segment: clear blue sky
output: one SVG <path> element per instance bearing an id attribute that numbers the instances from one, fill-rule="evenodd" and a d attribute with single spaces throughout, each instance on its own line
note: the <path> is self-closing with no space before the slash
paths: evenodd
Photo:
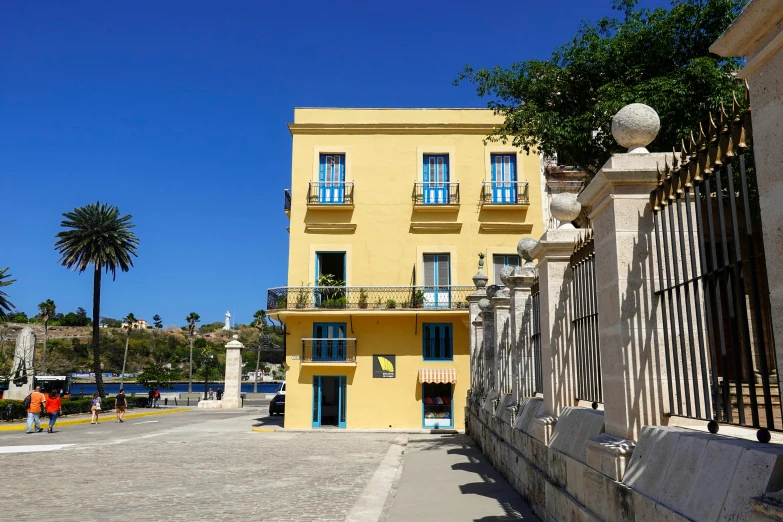
<path id="1" fill-rule="evenodd" d="M 92 279 L 89 273 L 77 275 L 60 266 L 53 244 L 63 212 L 99 199 L 118 206 L 122 214 L 132 214 L 141 244 L 133 270 L 103 281 L 102 316 L 120 318 L 130 312 L 147 319 L 160 313 L 165 324 L 182 324 L 189 311 L 199 312 L 204 322 L 220 321 L 228 308 L 239 322 L 249 322 L 254 311 L 265 307 L 267 288 L 286 284 L 288 236 L 282 189 L 289 187 L 291 140 L 287 127 L 296 106 L 385 107 L 485 107 L 470 86 L 452 87 L 452 81 L 464 65 L 487 66 L 549 56 L 553 48 L 570 39 L 583 19 L 594 20 L 611 13 L 609 0 L 414 2 L 406 0 L 376 6 L 354 2 L 256 1 L 6 2 L 0 9 L 0 205 L 3 225 L 0 234 L 0 268 L 7 266 L 17 282 L 6 289 L 17 308 L 33 316 L 38 302 L 52 297 L 63 314 L 81 306 L 92 312 Z M 646 0 L 642 6 L 669 5 L 665 0 Z"/>

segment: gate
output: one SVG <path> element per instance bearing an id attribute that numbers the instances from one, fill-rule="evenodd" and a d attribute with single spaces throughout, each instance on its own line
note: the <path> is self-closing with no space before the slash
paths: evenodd
<path id="1" fill-rule="evenodd" d="M 770 317 L 770 304 L 757 188 L 752 150 L 750 106 L 743 111 L 735 97 L 731 117 L 722 107 L 717 126 L 711 114 L 707 124 L 700 126 L 698 141 L 691 137 L 687 150 L 684 141 L 670 168 L 667 163 L 659 174 L 658 186 L 651 194 L 656 248 L 658 285 L 655 293 L 660 298 L 670 414 L 707 420 L 710 432 L 718 432 L 718 422 L 756 428 L 759 441 L 770 441 L 769 430 L 781 430 L 781 409 Z"/>
<path id="2" fill-rule="evenodd" d="M 528 374 L 524 381 L 523 396 L 534 396 L 538 393 L 543 393 L 542 372 L 541 347 L 540 312 L 540 284 L 537 276 L 531 288 L 532 311 L 531 318 L 531 340 L 533 360 L 533 373 L 532 380 Z"/>

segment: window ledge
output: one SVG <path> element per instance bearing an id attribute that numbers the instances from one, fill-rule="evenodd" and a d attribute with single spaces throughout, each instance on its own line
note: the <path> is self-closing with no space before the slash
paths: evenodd
<path id="1" fill-rule="evenodd" d="M 533 223 L 496 222 L 481 222 L 478 230 L 483 233 L 531 233 L 533 228 Z"/>
<path id="2" fill-rule="evenodd" d="M 529 208 L 529 203 L 482 203 L 481 208 L 484 210 L 525 210 Z"/>
<path id="3" fill-rule="evenodd" d="M 411 222 L 410 229 L 413 232 L 425 233 L 432 232 L 460 232 L 463 223 L 455 222 Z"/>
<path id="4" fill-rule="evenodd" d="M 313 210 L 351 210 L 355 208 L 354 203 L 308 203 L 307 205 L 308 209 Z"/>
<path id="5" fill-rule="evenodd" d="M 355 232 L 357 225 L 353 223 L 321 223 L 317 224 L 305 224 L 305 232 L 312 233 L 340 233 L 351 234 Z"/>
<path id="6" fill-rule="evenodd" d="M 324 361 L 308 361 L 306 362 L 301 362 L 300 365 L 303 366 L 318 366 L 341 367 L 356 367 L 358 363 L 354 362 L 346 362 Z"/>
<path id="7" fill-rule="evenodd" d="M 454 204 L 434 204 L 414 203 L 413 208 L 418 211 L 437 212 L 451 212 L 458 211 L 460 207 L 460 203 Z"/>

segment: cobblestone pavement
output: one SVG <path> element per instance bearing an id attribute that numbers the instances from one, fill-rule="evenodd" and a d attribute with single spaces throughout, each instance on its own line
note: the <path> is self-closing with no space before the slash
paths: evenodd
<path id="1" fill-rule="evenodd" d="M 0 438 L 0 448 L 23 444 L 73 443 L 63 449 L 44 452 L 0 453 L 0 493 L 1 519 L 11 520 L 112 521 L 246 520 L 265 521 L 342 521 L 363 491 L 394 439 L 394 434 L 350 433 L 261 433 L 250 431 L 256 419 L 246 414 L 223 417 L 185 413 L 161 417 L 192 416 L 193 421 L 166 424 L 163 420 L 122 433 L 123 424 L 101 432 L 102 426 L 73 427 L 71 434 L 36 434 L 21 438 Z"/>

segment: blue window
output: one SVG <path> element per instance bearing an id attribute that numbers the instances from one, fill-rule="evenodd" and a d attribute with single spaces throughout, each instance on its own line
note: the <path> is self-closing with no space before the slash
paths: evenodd
<path id="1" fill-rule="evenodd" d="M 318 202 L 322 204 L 340 204 L 345 202 L 345 154 L 320 154 L 320 160 L 318 194 Z"/>
<path id="2" fill-rule="evenodd" d="M 452 323 L 424 323 L 422 332 L 423 334 L 423 356 L 424 360 L 453 360 L 453 348 L 452 327 Z"/>
<path id="3" fill-rule="evenodd" d="M 346 323 L 313 323 L 313 332 L 312 361 L 346 361 Z"/>
<path id="4" fill-rule="evenodd" d="M 441 308 L 450 306 L 450 254 L 423 254 L 423 260 L 424 282 L 424 307 L 429 308 Z"/>
<path id="5" fill-rule="evenodd" d="M 517 255 L 493 255 L 493 266 L 494 280 L 496 285 L 501 285 L 503 284 L 500 278 L 500 270 L 505 266 L 512 266 L 516 267 L 521 266 L 520 261 L 520 257 Z"/>
<path id="6" fill-rule="evenodd" d="M 423 157 L 423 202 L 426 204 L 449 204 L 449 155 L 424 155 Z"/>
<path id="7" fill-rule="evenodd" d="M 492 181 L 492 202 L 498 204 L 513 204 L 517 202 L 517 193 L 516 154 L 491 154 Z"/>

